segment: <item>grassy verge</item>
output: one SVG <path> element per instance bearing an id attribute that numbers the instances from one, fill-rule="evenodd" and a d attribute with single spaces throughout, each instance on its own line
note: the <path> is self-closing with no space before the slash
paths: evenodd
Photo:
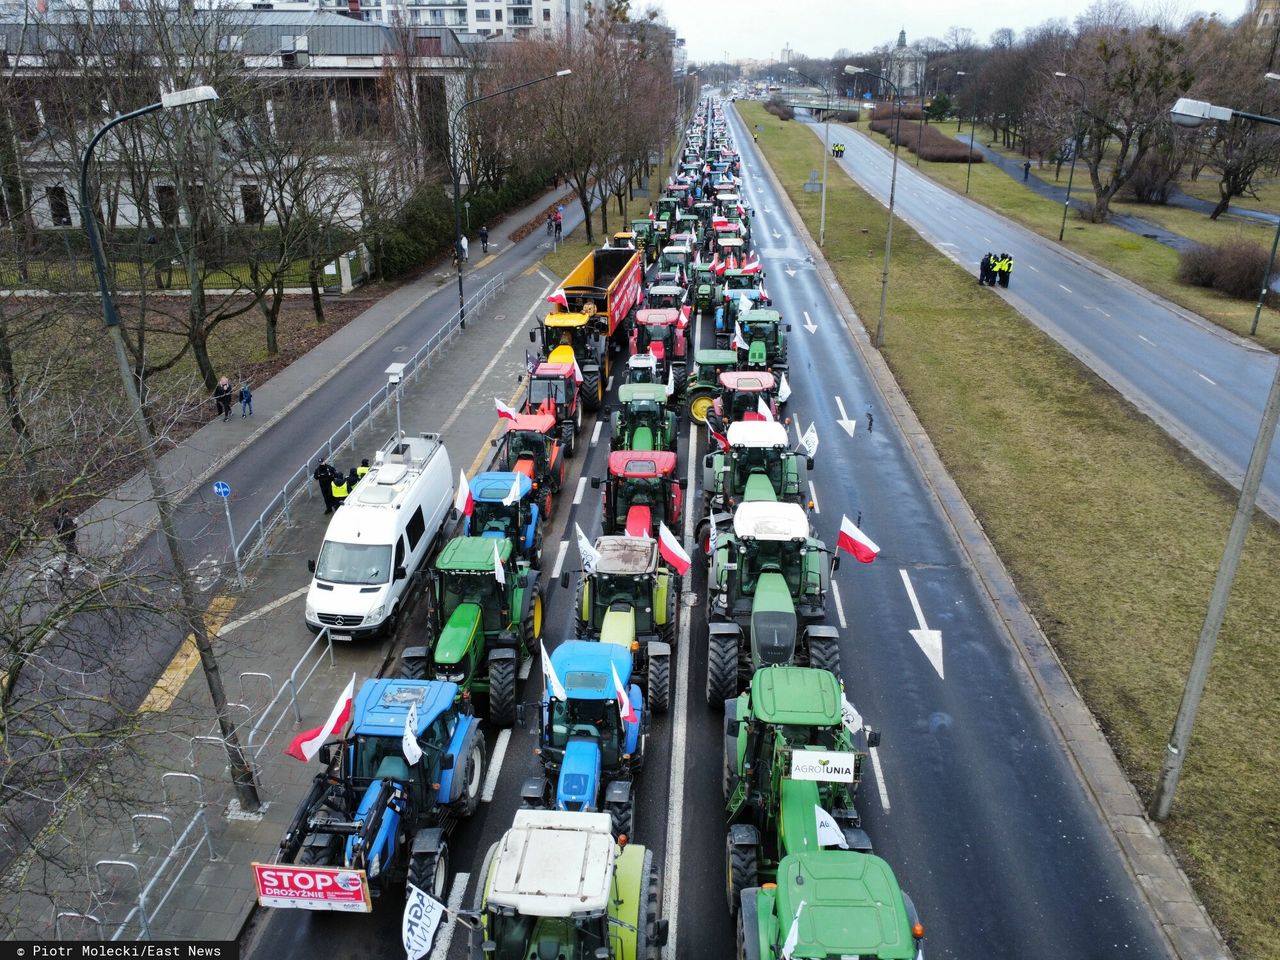
<path id="1" fill-rule="evenodd" d="M 895 232 L 885 355 L 913 406 L 1144 798 L 1149 797 L 1180 696 L 1235 503 L 1235 493 L 1177 447 L 1155 426 L 1020 315 L 902 225 Z M 1274 931 L 1280 927 L 1280 792 L 1280 661 L 1274 656 L 1280 627 L 1280 529 L 1259 516 L 1247 544 L 1172 819 L 1164 827 L 1215 919 L 1245 960 L 1280 960 Z M 885 208 L 837 172 L 828 187 L 828 222 L 860 224 L 868 229 L 828 232 L 826 255 L 854 306 L 864 318 L 876 316 Z M 821 159 L 821 143 L 799 124 L 781 122 L 753 103 L 737 103 L 745 121 L 762 126 L 758 141 L 811 232 L 816 234 L 819 198 L 800 186 Z"/>
<path id="2" fill-rule="evenodd" d="M 1090 224 L 1073 215 L 1068 217 L 1064 245 L 1078 254 L 1092 260 L 1163 297 L 1235 333 L 1247 336 L 1255 304 L 1177 281 L 1177 251 L 1111 224 Z M 921 161 L 919 171 L 958 192 L 964 192 L 967 173 L 971 178 L 968 196 L 1035 232 L 1056 241 L 1061 227 L 1062 205 L 1058 202 L 1035 194 L 993 164 L 974 163 L 970 175 L 965 164 Z M 1269 246 L 1273 229 L 1238 218 L 1210 221 L 1207 216 L 1180 209 L 1120 202 L 1112 205 L 1117 212 L 1128 212 L 1203 242 L 1218 242 L 1241 234 Z M 1280 350 L 1280 311 L 1265 310 L 1256 340 L 1271 350 Z M 1087 172 L 1077 165 L 1073 196 L 1089 196 Z M 899 162 L 915 164 L 915 156 L 902 149 Z M 887 138 L 877 134 L 869 134 L 879 145 L 892 147 Z M 856 126 L 863 133 L 869 132 L 864 121 Z M 949 133 L 955 128 L 946 124 L 941 127 Z"/>

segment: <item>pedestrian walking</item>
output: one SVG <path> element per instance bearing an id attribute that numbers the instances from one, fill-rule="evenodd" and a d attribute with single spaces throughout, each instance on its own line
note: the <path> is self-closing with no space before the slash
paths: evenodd
<path id="1" fill-rule="evenodd" d="M 326 506 L 325 514 L 331 514 L 337 505 L 332 490 L 332 482 L 336 474 L 334 470 L 324 457 L 320 457 L 312 476 L 318 484 Z"/>
<path id="2" fill-rule="evenodd" d="M 459 254 L 462 262 L 467 262 L 469 258 L 468 240 L 463 234 L 459 239 Z"/>
<path id="3" fill-rule="evenodd" d="M 1029 177 L 1029 173 L 1032 165 L 1029 160 L 1024 162 L 1023 167 L 1023 181 L 1027 182 Z"/>
<path id="4" fill-rule="evenodd" d="M 250 386 L 247 382 L 242 382 L 238 397 L 241 408 L 241 412 L 242 418 L 253 415 L 253 401 L 252 392 Z"/>
<path id="5" fill-rule="evenodd" d="M 59 506 L 53 522 L 55 532 L 67 556 L 78 556 L 78 549 L 76 541 L 77 535 L 77 525 L 65 506 Z"/>
<path id="6" fill-rule="evenodd" d="M 216 416 L 221 415 L 224 421 L 230 419 L 232 391 L 228 379 L 224 376 L 218 382 L 213 393 L 213 397 L 216 407 Z"/>
<path id="7" fill-rule="evenodd" d="M 482 246 L 482 252 L 487 253 L 489 246 L 489 234 L 486 226 L 482 225 L 479 230 L 479 236 Z"/>

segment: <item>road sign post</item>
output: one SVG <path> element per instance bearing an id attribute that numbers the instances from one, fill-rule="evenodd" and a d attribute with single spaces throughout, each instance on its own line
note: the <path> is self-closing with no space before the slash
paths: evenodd
<path id="1" fill-rule="evenodd" d="M 229 498 L 231 491 L 230 485 L 223 481 L 214 481 L 213 490 L 216 496 L 222 500 L 228 528 L 230 543 L 237 574 L 238 583 L 241 589 L 245 588 L 246 582 L 244 577 L 232 520 L 229 508 Z"/>

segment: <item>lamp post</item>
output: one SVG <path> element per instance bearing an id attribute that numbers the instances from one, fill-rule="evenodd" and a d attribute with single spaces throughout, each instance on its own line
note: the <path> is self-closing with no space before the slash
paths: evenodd
<path id="1" fill-rule="evenodd" d="M 891 181 L 888 206 L 888 223 L 886 233 L 885 254 L 882 274 L 879 313 L 874 344 L 878 350 L 883 346 L 884 327 L 890 264 L 894 205 L 896 189 L 896 176 L 900 138 L 901 110 L 900 104 L 896 112 L 893 158 L 891 172 Z M 893 91 L 895 101 L 900 101 L 900 94 L 896 85 L 888 78 L 872 73 L 864 68 L 846 65 L 843 72 L 852 75 L 864 75 L 887 83 Z"/>
<path id="2" fill-rule="evenodd" d="M 453 146 L 451 168 L 453 187 L 454 222 L 455 234 L 454 241 L 459 307 L 460 327 L 465 330 L 465 300 L 463 282 L 461 247 L 462 228 L 461 223 L 460 178 L 461 173 L 457 147 L 457 120 L 469 106 L 540 83 L 547 80 L 572 74 L 572 69 L 563 69 L 555 73 L 501 89 L 492 93 L 465 101 L 453 112 L 449 128 Z"/>
<path id="3" fill-rule="evenodd" d="M 969 193 L 970 189 L 972 165 L 972 158 L 974 150 L 974 142 L 976 134 L 977 105 L 975 101 L 971 119 L 971 133 L 967 163 L 965 195 Z M 967 76 L 966 71 L 956 71 L 956 75 L 962 77 Z"/>
<path id="4" fill-rule="evenodd" d="M 179 588 L 187 627 L 194 638 L 217 718 L 236 792 L 242 811 L 251 812 L 258 810 L 260 803 L 252 769 L 240 743 L 227 709 L 227 699 L 218 664 L 203 617 L 196 609 L 196 596 L 174 524 L 174 510 L 155 456 L 153 437 L 145 416 L 126 350 L 117 309 L 111 295 L 104 253 L 96 221 L 95 204 L 90 197 L 88 172 L 95 148 L 108 132 L 124 122 L 162 110 L 173 110 L 217 100 L 218 95 L 212 86 L 199 86 L 161 95 L 161 101 L 112 118 L 94 134 L 83 153 L 79 171 L 80 211 L 83 227 L 88 237 L 103 310 L 104 323 L 112 340 L 120 376 L 129 404 L 146 472 L 158 512 L 160 525 Z"/>
<path id="5" fill-rule="evenodd" d="M 1070 197 L 1073 183 L 1074 169 L 1080 146 L 1080 127 L 1077 123 L 1072 142 L 1072 154 L 1066 198 L 1065 197 L 1059 238 L 1059 242 L 1063 242 L 1065 233 L 1065 224 L 1069 207 Z M 1054 77 L 1072 80 L 1079 85 L 1081 91 L 1080 108 L 1082 112 L 1087 93 L 1084 82 L 1079 78 L 1060 71 L 1054 71 Z"/>
<path id="6" fill-rule="evenodd" d="M 1166 750 L 1159 783 L 1151 801 L 1150 812 L 1155 820 L 1164 820 L 1170 812 L 1198 708 L 1225 613 L 1225 609 L 1247 535 L 1261 481 L 1280 415 L 1280 364 L 1277 364 L 1242 484 L 1237 509 L 1233 518 L 1175 723 Z M 1279 126 L 1280 119 L 1216 106 L 1205 102 L 1181 98 L 1171 110 L 1171 120 L 1180 126 L 1197 127 L 1207 122 L 1229 121 L 1238 118 Z"/>
<path id="7" fill-rule="evenodd" d="M 820 207 L 819 247 L 825 246 L 825 219 L 829 156 L 831 152 L 829 133 L 831 108 L 831 99 L 829 89 L 795 67 L 788 67 L 789 71 L 798 75 L 817 85 L 823 90 L 827 106 L 824 127 L 824 152 Z"/>

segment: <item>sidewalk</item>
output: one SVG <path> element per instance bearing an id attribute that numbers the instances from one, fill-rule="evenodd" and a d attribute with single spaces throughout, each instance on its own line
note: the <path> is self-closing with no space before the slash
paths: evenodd
<path id="1" fill-rule="evenodd" d="M 269 558 L 251 566 L 246 591 L 214 597 L 207 614 L 242 745 L 256 759 L 263 809 L 256 815 L 241 814 L 233 798 L 203 676 L 185 644 L 151 693 L 132 754 L 115 760 L 42 834 L 43 857 L 26 856 L 0 886 L 0 902 L 19 937 L 137 939 L 147 930 L 152 939 L 235 940 L 255 906 L 249 863 L 271 860 L 282 833 L 319 766 L 299 763 L 281 752 L 297 731 L 319 724 L 354 671 L 358 682 L 380 671 L 391 647 L 389 641 L 336 646 L 331 660 L 303 626 L 302 603 L 310 578 L 306 567 L 328 524 L 318 496 L 300 501 L 290 525 L 278 532 Z M 493 397 L 511 402 L 524 369 L 525 333 L 554 280 L 535 266 L 508 280 L 505 289 L 469 318 L 467 333 L 446 346 L 443 361 L 408 383 L 400 406 L 405 432 L 442 432 L 455 469 L 476 471 L 492 451 L 487 440 L 496 427 Z M 368 456 L 395 430 L 395 410 L 389 408 L 357 436 L 350 457 Z M 406 291 L 391 304 L 380 304 L 359 320 L 375 331 L 380 319 L 412 307 L 414 293 Z M 201 456 L 229 454 L 213 442 L 174 452 L 194 475 L 200 471 Z M 325 358 L 308 356 L 308 372 L 287 371 L 271 382 L 280 391 L 315 373 Z M 295 720 L 284 680 L 298 666 L 300 720 Z M 138 911 L 138 891 L 147 886 L 144 910 Z"/>

